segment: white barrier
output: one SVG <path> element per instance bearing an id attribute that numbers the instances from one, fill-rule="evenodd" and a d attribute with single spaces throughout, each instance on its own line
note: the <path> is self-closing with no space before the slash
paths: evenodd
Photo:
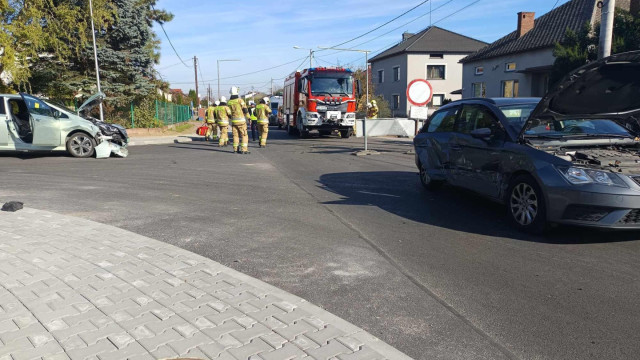
<path id="1" fill-rule="evenodd" d="M 415 134 L 415 120 L 406 118 L 385 118 L 381 119 L 367 119 L 367 134 L 369 137 L 382 136 L 406 136 L 413 137 Z M 363 120 L 359 118 L 356 122 L 356 137 L 363 137 Z M 419 129 L 422 125 L 423 121 L 419 119 Z"/>

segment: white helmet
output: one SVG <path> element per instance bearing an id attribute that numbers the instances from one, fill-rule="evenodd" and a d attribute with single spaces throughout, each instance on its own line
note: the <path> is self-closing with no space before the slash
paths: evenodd
<path id="1" fill-rule="evenodd" d="M 256 105 L 254 101 L 252 100 L 250 101 L 249 102 L 250 107 L 251 106 Z"/>
<path id="2" fill-rule="evenodd" d="M 231 87 L 230 91 L 230 95 L 238 95 L 239 91 L 238 87 L 234 86 L 232 87 Z"/>
<path id="3" fill-rule="evenodd" d="M 226 97 L 225 96 L 221 96 L 220 98 L 220 102 L 222 102 L 226 103 L 227 101 Z"/>
<path id="4" fill-rule="evenodd" d="M 269 103 L 269 98 L 268 97 L 264 97 L 263 99 L 266 105 L 267 104 Z"/>
<path id="5" fill-rule="evenodd" d="M 220 105 L 220 101 L 218 99 L 216 102 L 215 100 L 215 105 L 218 106 Z"/>
<path id="6" fill-rule="evenodd" d="M 372 107 L 372 103 L 368 103 L 367 106 L 368 108 Z"/>

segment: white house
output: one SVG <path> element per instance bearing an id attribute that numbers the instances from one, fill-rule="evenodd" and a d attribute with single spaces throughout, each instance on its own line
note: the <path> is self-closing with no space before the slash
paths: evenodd
<path id="1" fill-rule="evenodd" d="M 389 103 L 394 116 L 401 117 L 406 116 L 410 105 L 406 96 L 406 89 L 409 83 L 416 79 L 427 79 L 433 87 L 434 96 L 428 107 L 433 108 L 440 106 L 445 99 L 456 100 L 461 98 L 460 91 L 462 87 L 462 65 L 458 62 L 468 55 L 487 45 L 487 43 L 444 29 L 435 26 L 431 26 L 416 34 L 404 33 L 401 42 L 370 59 L 372 80 L 376 90 L 376 94 L 384 97 Z"/>
<path id="2" fill-rule="evenodd" d="M 461 60 L 463 67 L 463 97 L 540 97 L 545 95 L 549 88 L 549 78 L 555 59 L 553 52 L 555 44 L 563 40 L 568 29 L 577 32 L 586 24 L 593 25 L 600 22 L 601 10 L 596 0 L 572 0 L 535 19 L 535 12 L 518 12 L 517 17 L 517 26 L 516 30 Z M 617 0 L 616 7 L 635 12 L 640 9 L 640 0 Z"/>

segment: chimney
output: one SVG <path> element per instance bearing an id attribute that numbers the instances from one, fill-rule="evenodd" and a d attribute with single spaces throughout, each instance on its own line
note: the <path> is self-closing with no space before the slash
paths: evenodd
<path id="1" fill-rule="evenodd" d="M 415 35 L 415 34 L 407 32 L 404 32 L 402 35 L 402 41 L 405 41 L 411 37 Z"/>
<path id="2" fill-rule="evenodd" d="M 535 12 L 518 12 L 518 20 L 517 37 L 519 38 L 521 37 L 534 28 Z"/>

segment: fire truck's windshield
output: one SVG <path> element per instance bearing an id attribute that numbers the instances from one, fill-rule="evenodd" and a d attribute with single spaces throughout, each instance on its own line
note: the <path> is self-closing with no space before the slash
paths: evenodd
<path id="1" fill-rule="evenodd" d="M 317 74 L 312 77 L 311 82 L 311 93 L 316 96 L 322 95 L 335 96 L 351 96 L 353 93 L 353 80 L 351 76 L 344 74 Z"/>

